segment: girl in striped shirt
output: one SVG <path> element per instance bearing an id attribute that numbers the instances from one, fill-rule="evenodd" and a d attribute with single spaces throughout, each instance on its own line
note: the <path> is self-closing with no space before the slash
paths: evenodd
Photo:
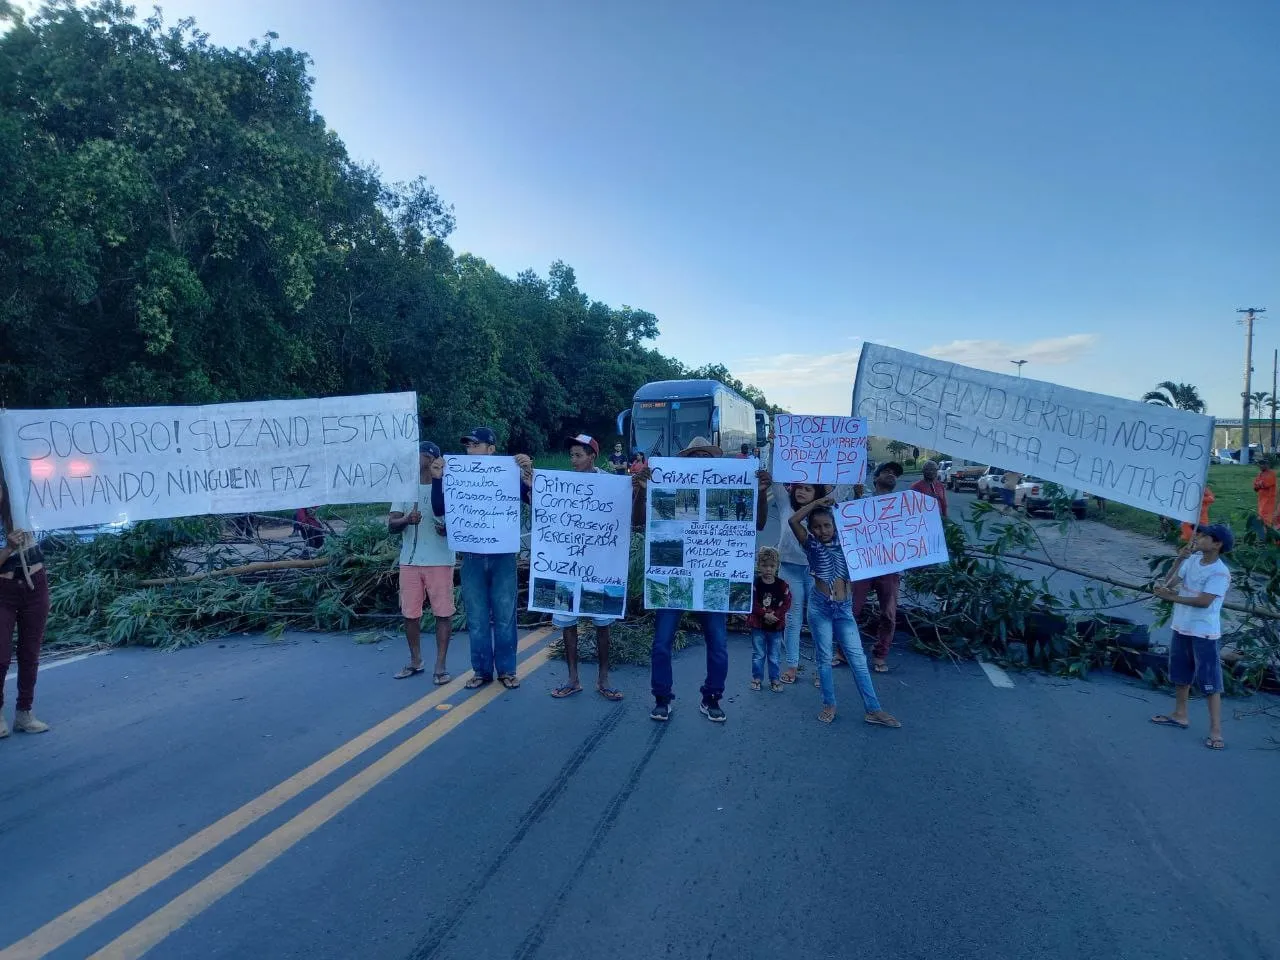
<path id="1" fill-rule="evenodd" d="M 882 708 L 876 694 L 852 609 L 852 593 L 847 564 L 837 534 L 833 511 L 834 497 L 826 496 L 802 507 L 789 517 L 789 526 L 805 552 L 815 587 L 809 597 L 808 610 L 809 624 L 814 639 L 823 707 L 817 719 L 829 725 L 836 717 L 836 702 L 832 666 L 833 641 L 838 643 L 853 671 L 857 687 L 864 703 L 866 723 L 886 727 L 901 727 L 900 723 Z"/>

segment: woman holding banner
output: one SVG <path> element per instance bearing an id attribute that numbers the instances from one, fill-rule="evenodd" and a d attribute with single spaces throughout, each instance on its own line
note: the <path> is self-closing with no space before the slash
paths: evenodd
<path id="1" fill-rule="evenodd" d="M 14 524 L 9 493 L 0 469 L 0 708 L 3 704 L 3 684 L 12 657 L 15 626 L 17 633 L 17 697 L 14 730 L 27 733 L 48 732 L 49 727 L 34 717 L 32 710 L 41 647 L 50 607 L 49 587 L 41 550 L 31 533 L 17 529 Z M 8 737 L 10 731 L 0 710 L 0 738 Z"/>

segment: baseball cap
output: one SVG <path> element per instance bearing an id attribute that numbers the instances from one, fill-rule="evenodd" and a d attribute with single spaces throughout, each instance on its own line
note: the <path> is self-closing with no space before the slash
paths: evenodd
<path id="1" fill-rule="evenodd" d="M 421 455 L 426 455 L 435 458 L 441 457 L 441 450 L 435 443 L 428 441 L 423 441 L 419 443 L 419 451 Z"/>
<path id="2" fill-rule="evenodd" d="M 474 429 L 468 434 L 461 438 L 461 443 L 477 443 L 497 446 L 497 437 L 494 431 L 487 427 L 482 426 Z"/>
<path id="3" fill-rule="evenodd" d="M 1231 552 L 1234 546 L 1234 537 L 1230 528 L 1226 524 L 1217 523 L 1199 528 L 1200 532 L 1210 537 L 1221 545 L 1221 553 L 1226 554 Z"/>
<path id="4" fill-rule="evenodd" d="M 896 477 L 901 477 L 904 471 L 902 465 L 893 461 L 889 461 L 880 464 L 876 467 L 874 475 L 877 475 L 883 471 L 887 470 L 893 472 Z"/>
<path id="5" fill-rule="evenodd" d="M 580 434 L 566 438 L 566 447 L 570 447 L 576 445 L 580 445 L 591 450 L 594 455 L 599 455 L 599 444 L 595 439 L 585 434 Z"/>

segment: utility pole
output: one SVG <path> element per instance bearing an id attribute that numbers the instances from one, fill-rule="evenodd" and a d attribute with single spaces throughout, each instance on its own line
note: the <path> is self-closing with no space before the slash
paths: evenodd
<path id="1" fill-rule="evenodd" d="M 1018 372 L 1018 376 L 1021 377 L 1022 373 L 1022 368 L 1028 361 L 1024 359 L 1020 360 L 1010 360 L 1009 362 L 1017 367 Z"/>
<path id="2" fill-rule="evenodd" d="M 1273 387 L 1270 399 L 1271 415 L 1270 448 L 1272 454 L 1276 453 L 1276 425 L 1277 407 L 1280 403 L 1277 399 L 1277 371 L 1280 366 L 1280 349 L 1273 350 Z"/>
<path id="3" fill-rule="evenodd" d="M 1237 313 L 1244 315 L 1243 322 L 1246 334 L 1246 345 L 1244 375 L 1241 463 L 1247 465 L 1250 461 L 1249 429 L 1250 423 L 1252 356 L 1253 325 L 1257 315 L 1266 312 L 1266 308 L 1249 307 L 1237 309 Z"/>

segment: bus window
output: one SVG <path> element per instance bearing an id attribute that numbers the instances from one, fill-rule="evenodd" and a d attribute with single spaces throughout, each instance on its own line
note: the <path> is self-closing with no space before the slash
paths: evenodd
<path id="1" fill-rule="evenodd" d="M 686 448 L 692 440 L 699 437 L 711 441 L 711 403 L 708 399 L 697 401 L 682 401 L 679 406 L 672 411 L 672 428 L 673 440 L 670 454 L 675 454 Z"/>
<path id="2" fill-rule="evenodd" d="M 666 455 L 669 410 L 667 404 L 655 405 L 644 403 L 637 403 L 633 416 L 635 447 L 650 456 Z"/>

